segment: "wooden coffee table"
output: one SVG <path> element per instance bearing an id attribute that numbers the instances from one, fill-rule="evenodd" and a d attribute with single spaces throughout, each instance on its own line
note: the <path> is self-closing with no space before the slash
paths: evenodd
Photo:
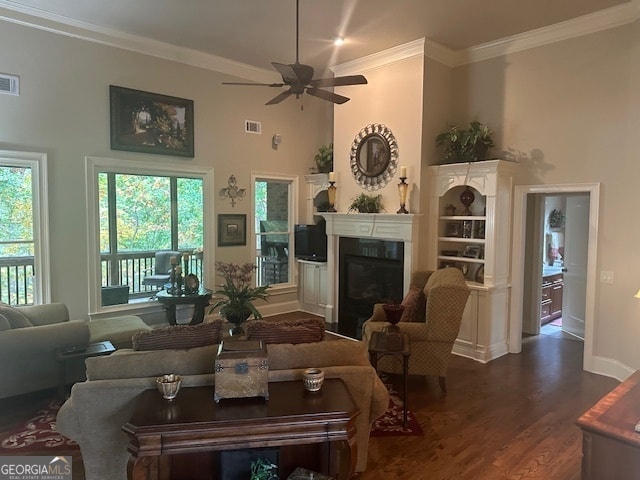
<path id="1" fill-rule="evenodd" d="M 130 420 L 122 428 L 130 437 L 128 450 L 131 454 L 128 466 L 128 479 L 180 478 L 179 472 L 171 471 L 171 456 L 185 454 L 254 448 L 279 447 L 281 452 L 288 449 L 279 466 L 280 478 L 285 478 L 298 466 L 319 470 L 341 480 L 350 478 L 354 472 L 357 452 L 354 437 L 356 433 L 355 418 L 360 413 L 341 379 L 326 379 L 320 392 L 312 393 L 305 391 L 302 381 L 273 382 L 269 384 L 269 400 L 257 398 L 223 399 L 218 405 L 213 401 L 214 386 L 182 388 L 173 401 L 164 400 L 157 390 L 147 390 L 138 397 Z M 291 454 L 298 446 L 301 454 Z M 313 444 L 317 445 L 315 449 L 307 448 Z"/>

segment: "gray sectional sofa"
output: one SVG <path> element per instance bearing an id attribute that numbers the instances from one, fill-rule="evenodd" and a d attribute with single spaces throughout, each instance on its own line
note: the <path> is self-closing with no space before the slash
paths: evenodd
<path id="1" fill-rule="evenodd" d="M 0 389 L 0 398 L 12 396 L 55 387 L 58 380 L 58 368 L 56 358 L 56 349 L 73 346 L 83 346 L 89 343 L 90 333 L 87 320 L 70 320 L 67 307 L 60 303 L 12 308 L 0 305 L 0 376 L 3 380 Z M 68 378 L 69 381 L 80 380 L 83 373 L 80 369 L 80 378 L 73 376 L 73 371 Z"/>

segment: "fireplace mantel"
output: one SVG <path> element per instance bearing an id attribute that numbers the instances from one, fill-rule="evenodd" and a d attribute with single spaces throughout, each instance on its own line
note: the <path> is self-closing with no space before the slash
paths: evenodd
<path id="1" fill-rule="evenodd" d="M 339 283 L 338 265 L 339 259 L 339 237 L 366 238 L 404 242 L 403 283 L 405 294 L 408 290 L 411 274 L 417 267 L 417 254 L 415 250 L 417 243 L 419 214 L 410 214 L 320 213 L 326 219 L 326 230 L 328 242 L 327 256 L 328 278 L 327 292 L 328 296 L 328 303 L 326 309 L 326 321 L 333 323 L 337 322 Z"/>

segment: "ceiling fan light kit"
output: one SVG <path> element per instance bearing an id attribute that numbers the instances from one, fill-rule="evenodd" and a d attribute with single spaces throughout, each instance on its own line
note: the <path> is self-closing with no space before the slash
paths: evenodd
<path id="1" fill-rule="evenodd" d="M 367 84 L 366 78 L 362 75 L 353 75 L 329 78 L 313 79 L 314 71 L 313 67 L 299 63 L 299 0 L 296 0 L 296 59 L 294 64 L 284 64 L 272 61 L 272 64 L 282 77 L 283 83 L 272 83 L 222 82 L 226 85 L 265 86 L 279 88 L 288 86 L 289 88 L 268 101 L 265 105 L 274 105 L 279 103 L 294 94 L 298 100 L 303 93 L 338 104 L 342 104 L 350 100 L 349 98 L 326 90 L 322 90 L 321 87 L 329 87 Z"/>

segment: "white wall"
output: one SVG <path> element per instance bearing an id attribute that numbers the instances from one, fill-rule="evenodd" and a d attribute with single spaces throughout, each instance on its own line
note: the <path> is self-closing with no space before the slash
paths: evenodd
<path id="1" fill-rule="evenodd" d="M 640 302 L 632 296 L 640 287 L 640 257 L 634 253 L 640 233 L 640 224 L 636 221 L 634 197 L 640 172 L 636 142 L 640 128 L 640 27 L 637 23 L 457 68 L 454 73 L 456 97 L 454 108 L 458 118 L 478 119 L 489 124 L 496 132 L 496 144 L 505 151 L 503 157 L 519 161 L 525 170 L 528 184 L 548 184 L 601 182 L 600 208 L 597 270 L 614 271 L 615 279 L 613 285 L 597 283 L 593 355 L 613 360 L 633 369 L 640 368 L 640 351 L 637 340 L 640 330 Z"/>
<path id="2" fill-rule="evenodd" d="M 232 208 L 227 200 L 218 200 L 216 192 L 227 184 L 228 176 L 235 174 L 241 187 L 250 188 L 251 171 L 304 175 L 314 166 L 313 158 L 319 146 L 331 141 L 332 123 L 332 104 L 305 95 L 304 112 L 295 100 L 290 99 L 277 106 L 267 107 L 263 104 L 278 93 L 275 89 L 222 86 L 220 82 L 231 78 L 215 72 L 0 21 L 0 72 L 20 75 L 20 96 L 0 95 L 0 148 L 48 153 L 49 171 L 52 289 L 52 300 L 66 303 L 73 317 L 87 317 L 87 233 L 84 176 L 84 160 L 87 155 L 170 164 L 213 166 L 215 174 L 215 213 L 250 213 L 251 200 L 247 197 Z M 113 151 L 109 148 L 109 101 L 108 88 L 110 84 L 195 100 L 195 158 L 191 159 Z M 247 247 L 224 247 L 208 253 L 211 259 L 240 262 L 253 260 L 250 236 Z M 263 135 L 244 134 L 243 127 L 245 118 L 262 122 Z M 282 142 L 277 150 L 271 148 L 271 135 L 276 132 L 282 134 Z M 274 302 L 295 300 L 295 293 L 274 298 Z M 299 203 L 303 205 L 305 188 L 300 188 Z"/>

